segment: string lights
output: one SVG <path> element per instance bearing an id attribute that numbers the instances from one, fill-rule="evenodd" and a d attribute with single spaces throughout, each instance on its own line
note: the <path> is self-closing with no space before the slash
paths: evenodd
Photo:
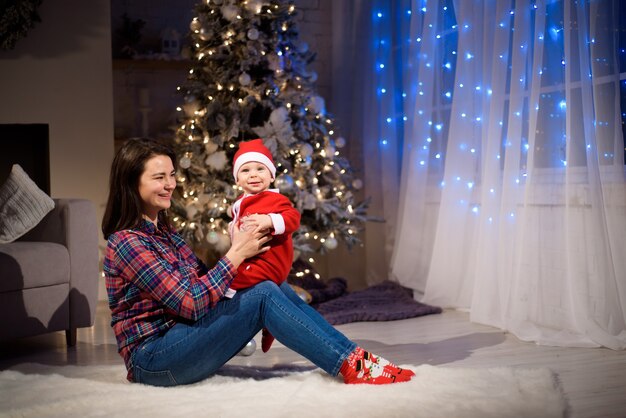
<path id="1" fill-rule="evenodd" d="M 358 202 L 355 195 L 362 186 L 342 152 L 347 140 L 338 135 L 333 117 L 326 111 L 324 101 L 314 90 L 317 73 L 307 68 L 315 55 L 299 37 L 295 21 L 297 9 L 291 0 L 251 0 L 228 2 L 217 0 L 208 0 L 196 6 L 196 16 L 191 20 L 193 66 L 186 82 L 179 90 L 184 97 L 184 104 L 177 108 L 179 121 L 176 131 L 176 145 L 179 158 L 178 188 L 173 207 L 175 225 L 184 236 L 201 247 L 208 247 L 220 254 L 229 246 L 228 230 L 229 207 L 242 191 L 234 183 L 230 162 L 240 141 L 261 137 L 272 152 L 278 170 L 274 186 L 289 197 L 302 214 L 301 227 L 294 235 L 294 247 L 301 252 L 322 252 L 334 249 L 341 240 L 350 246 L 359 243 L 358 233 L 366 220 L 367 202 Z"/>
<path id="2" fill-rule="evenodd" d="M 441 188 L 464 188 L 466 192 L 454 193 L 459 203 L 475 216 L 481 214 L 480 194 L 486 187 L 486 196 L 496 201 L 501 198 L 502 184 L 483 184 L 475 167 L 492 164 L 503 170 L 506 160 L 520 162 L 517 171 L 507 168 L 504 182 L 513 189 L 523 187 L 528 177 L 528 165 L 531 160 L 535 167 L 563 170 L 573 164 L 582 165 L 586 161 L 568 161 L 568 148 L 585 147 L 591 152 L 593 148 L 583 136 L 566 130 L 566 119 L 572 98 L 576 96 L 580 83 L 579 79 L 566 80 L 566 74 L 571 73 L 566 55 L 564 2 L 548 2 L 532 1 L 526 7 L 519 2 L 511 2 L 515 8 L 508 10 L 497 3 L 493 68 L 479 66 L 484 62 L 491 62 L 476 45 L 480 45 L 483 28 L 470 22 L 457 21 L 453 2 L 449 0 L 420 0 L 400 15 L 385 2 L 378 2 L 372 16 L 375 38 L 372 43 L 375 58 L 371 71 L 377 78 L 372 88 L 377 98 L 379 121 L 378 143 L 382 151 L 403 137 L 404 132 L 411 132 L 413 148 L 406 147 L 403 152 L 410 153 L 409 164 L 414 164 L 415 172 L 428 177 Z M 488 130 L 501 132 L 499 149 L 484 149 L 483 137 Z M 490 72 L 506 74 L 506 84 L 499 84 L 497 92 L 481 82 L 495 76 Z M 402 54 L 396 53 L 390 37 L 393 29 L 407 42 Z M 497 109 L 499 115 L 491 114 L 488 121 L 483 113 L 495 97 L 506 105 Z M 394 77 L 399 65 L 404 73 L 417 74 L 412 85 L 406 85 L 406 76 L 400 84 Z M 600 164 L 612 164 L 616 154 L 610 149 L 598 154 Z M 611 56 L 594 56 L 594 63 L 610 65 Z M 597 120 L 594 127 L 613 129 L 613 122 Z M 452 124 L 456 135 L 467 132 L 467 139 L 456 136 L 451 141 L 448 137 Z M 585 41 L 590 49 L 598 42 L 594 36 Z M 626 81 L 621 80 L 622 97 L 626 97 Z M 446 162 L 452 158 L 454 169 L 444 169 Z M 514 209 L 508 216 L 509 222 L 516 219 Z M 533 96 L 530 91 L 533 86 L 540 94 Z M 483 217 L 492 223 L 494 215 L 487 215 Z M 592 78 L 592 71 L 583 71 L 587 77 Z M 622 61 L 626 55 L 622 47 L 620 54 Z M 415 145 L 414 137 L 424 138 Z M 406 28 L 417 28 L 417 32 L 409 32 Z"/>

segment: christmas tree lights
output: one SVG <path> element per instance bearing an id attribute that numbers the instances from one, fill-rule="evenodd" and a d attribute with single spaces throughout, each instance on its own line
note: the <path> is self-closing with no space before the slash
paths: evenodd
<path id="1" fill-rule="evenodd" d="M 306 42 L 300 40 L 295 20 L 296 10 L 293 2 L 278 0 L 257 0 L 237 1 L 205 0 L 195 7 L 196 16 L 190 24 L 192 40 L 191 51 L 193 63 L 186 82 L 180 89 L 185 101 L 177 110 L 179 115 L 175 138 L 175 144 L 179 157 L 178 186 L 173 208 L 175 226 L 189 241 L 222 254 L 230 244 L 226 226 L 230 223 L 229 207 L 242 191 L 234 185 L 231 162 L 239 141 L 261 138 L 273 154 L 277 169 L 274 186 L 291 199 L 302 215 L 301 227 L 293 236 L 295 249 L 304 252 L 322 252 L 336 248 L 340 240 L 351 246 L 359 242 L 358 236 L 366 219 L 366 202 L 357 202 L 354 192 L 362 187 L 361 179 L 356 178 L 348 160 L 340 152 L 347 140 L 339 135 L 332 116 L 326 112 L 324 99 L 316 94 L 314 87 L 318 75 L 306 67 L 316 58 Z"/>

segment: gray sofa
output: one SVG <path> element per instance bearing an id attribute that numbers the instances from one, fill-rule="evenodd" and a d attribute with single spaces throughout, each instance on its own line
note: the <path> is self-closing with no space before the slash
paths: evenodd
<path id="1" fill-rule="evenodd" d="M 97 299 L 99 271 L 98 250 L 98 230 L 94 205 L 90 201 L 81 199 L 54 199 L 55 207 L 36 227 L 14 242 L 0 245 L 0 341 L 65 330 L 68 347 L 76 344 L 76 328 L 93 326 Z"/>

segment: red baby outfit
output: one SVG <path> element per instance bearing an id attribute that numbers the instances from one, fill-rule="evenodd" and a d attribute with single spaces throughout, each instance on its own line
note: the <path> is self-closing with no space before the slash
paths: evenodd
<path id="1" fill-rule="evenodd" d="M 247 215 L 260 214 L 267 214 L 271 216 L 274 224 L 273 237 L 269 242 L 270 250 L 245 260 L 238 268 L 238 272 L 230 288 L 235 290 L 247 288 L 265 280 L 271 280 L 278 284 L 285 281 L 290 271 L 293 260 L 293 251 L 292 234 L 299 228 L 301 215 L 288 198 L 274 190 L 267 190 L 254 195 L 242 195 L 233 206 L 233 225 Z"/>

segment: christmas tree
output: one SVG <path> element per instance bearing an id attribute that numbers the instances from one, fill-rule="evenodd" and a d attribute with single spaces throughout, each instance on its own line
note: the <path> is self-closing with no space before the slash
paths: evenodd
<path id="1" fill-rule="evenodd" d="M 228 233 L 229 208 L 242 191 L 234 185 L 231 162 L 240 141 L 261 138 L 273 154 L 277 172 L 274 185 L 293 202 L 302 215 L 300 228 L 293 236 L 295 250 L 302 252 L 321 252 L 336 248 L 339 239 L 351 246 L 359 242 L 359 233 L 366 220 L 366 202 L 355 202 L 355 192 L 363 183 L 355 177 L 348 161 L 339 151 L 347 142 L 335 132 L 334 120 L 325 110 L 324 99 L 315 93 L 314 86 L 317 74 L 306 69 L 316 56 L 299 37 L 295 21 L 296 10 L 293 2 L 277 0 L 205 0 L 195 7 L 196 16 L 191 23 L 191 55 L 193 63 L 186 81 L 181 88 L 184 103 L 180 108 L 175 143 L 179 159 L 178 190 L 173 206 L 175 226 L 193 246 L 208 247 L 217 255 L 226 251 L 230 244 Z"/>

